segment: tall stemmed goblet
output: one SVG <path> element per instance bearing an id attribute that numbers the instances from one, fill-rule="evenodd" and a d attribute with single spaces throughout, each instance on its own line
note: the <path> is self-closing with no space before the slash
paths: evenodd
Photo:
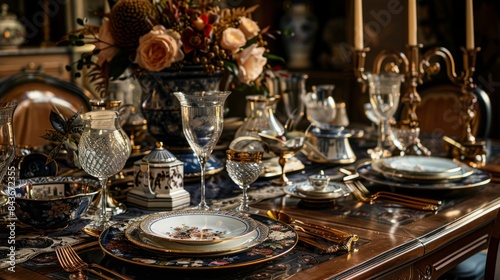
<path id="1" fill-rule="evenodd" d="M 259 134 L 264 144 L 264 148 L 266 151 L 279 157 L 278 162 L 281 168 L 281 176 L 277 179 L 271 181 L 272 185 L 282 186 L 286 186 L 294 183 L 288 179 L 286 175 L 286 171 L 285 167 L 288 160 L 294 156 L 298 152 L 302 149 L 305 143 L 305 133 L 298 131 L 286 132 L 284 136 L 280 136 L 275 133 L 271 131 L 264 131 Z"/>
<path id="2" fill-rule="evenodd" d="M 371 156 L 374 159 L 379 159 L 385 156 L 384 153 L 383 143 L 385 140 L 385 127 L 384 122 L 389 120 L 395 113 L 399 104 L 400 94 L 400 87 L 403 76 L 395 73 L 386 73 L 382 74 L 368 74 L 370 102 L 375 114 L 379 120 L 379 126 L 377 146 Z"/>
<path id="3" fill-rule="evenodd" d="M 223 121 L 224 103 L 227 97 L 231 93 L 228 91 L 204 91 L 202 92 L 193 92 L 189 93 L 177 92 L 173 94 L 179 99 L 181 106 L 181 115 L 183 132 L 190 146 L 198 158 L 201 170 L 200 175 L 201 179 L 200 194 L 201 192 L 200 203 L 194 208 L 201 210 L 210 210 L 212 207 L 207 204 L 205 193 L 205 170 L 208 158 L 212 152 L 222 132 L 223 126 Z"/>
<path id="4" fill-rule="evenodd" d="M 111 110 L 103 110 L 101 111 L 92 111 L 84 114 L 82 118 L 84 122 L 84 129 L 82 133 L 78 147 L 78 156 L 82 169 L 90 175 L 96 177 L 99 181 L 102 189 L 100 197 L 107 198 L 107 184 L 108 178 L 120 172 L 123 168 L 131 152 L 130 142 L 127 136 L 120 127 L 118 113 Z M 111 224 L 106 209 L 106 199 L 101 200 L 101 207 L 96 220 L 94 220 L 83 230 L 92 235 L 95 235 L 102 231 Z"/>
<path id="5" fill-rule="evenodd" d="M 15 156 L 15 142 L 13 128 L 13 115 L 18 103 L 14 102 L 7 102 L 3 103 L 0 103 L 0 182 L 2 182 L 5 175 Z M 0 195 L 0 206 L 4 205 L 8 200 L 4 195 Z"/>
<path id="6" fill-rule="evenodd" d="M 226 150 L 227 159 L 226 164 L 226 169 L 230 177 L 242 190 L 242 196 L 240 205 L 235 210 L 239 212 L 251 213 L 255 214 L 260 211 L 257 209 L 251 208 L 248 204 L 249 199 L 247 190 L 254 181 L 257 180 L 261 173 L 262 163 L 263 151 L 241 151 L 228 149 L 230 150 Z"/>

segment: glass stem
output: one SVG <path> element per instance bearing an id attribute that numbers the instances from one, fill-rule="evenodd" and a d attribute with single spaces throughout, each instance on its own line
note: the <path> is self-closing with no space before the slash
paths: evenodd
<path id="1" fill-rule="evenodd" d="M 281 179 L 281 180 L 283 184 L 287 184 L 289 180 L 288 179 L 286 176 L 285 167 L 288 160 L 287 158 L 282 155 L 281 155 L 278 161 L 279 164 L 282 170 Z"/>
<path id="2" fill-rule="evenodd" d="M 385 142 L 386 134 L 386 123 L 385 121 L 381 121 L 380 125 L 380 129 L 379 134 L 380 132 L 379 138 L 380 136 L 380 140 L 379 144 L 382 151 L 383 150 L 383 146 Z"/>
<path id="3" fill-rule="evenodd" d="M 199 161 L 201 170 L 200 171 L 201 180 L 200 197 L 200 201 L 199 208 L 203 209 L 208 207 L 208 206 L 206 202 L 205 177 L 206 161 L 206 157 L 204 156 L 200 156 L 198 157 Z"/>
<path id="4" fill-rule="evenodd" d="M 242 194 L 240 210 L 245 211 L 247 211 L 249 207 L 248 204 L 249 199 L 247 189 L 248 191 L 249 185 L 243 185 L 242 188 Z"/>
<path id="5" fill-rule="evenodd" d="M 108 178 L 99 178 L 99 181 L 101 185 L 102 190 L 101 193 L 101 211 L 99 215 L 99 220 L 104 223 L 108 221 L 108 217 L 106 212 L 107 200 L 107 182 Z"/>
<path id="6" fill-rule="evenodd" d="M 384 120 L 381 120 L 379 124 L 379 132 L 377 144 L 378 149 L 377 147 L 379 154 L 380 152 L 380 157 L 382 157 L 384 150 L 385 136 L 386 131 L 385 122 Z"/>

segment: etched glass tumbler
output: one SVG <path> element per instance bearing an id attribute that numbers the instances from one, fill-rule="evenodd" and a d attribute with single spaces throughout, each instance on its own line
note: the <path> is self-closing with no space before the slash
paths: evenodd
<path id="1" fill-rule="evenodd" d="M 110 110 L 103 110 L 101 111 L 92 111 L 83 115 L 84 127 L 78 147 L 80 163 L 84 171 L 98 179 L 102 188 L 101 197 L 107 197 L 107 184 L 108 178 L 120 172 L 123 168 L 130 155 L 131 151 L 130 141 L 119 125 L 118 112 Z M 106 199 L 101 199 L 101 207 L 97 219 L 92 222 L 89 226 L 96 232 L 101 232 L 110 225 L 109 217 L 106 212 Z"/>
<path id="2" fill-rule="evenodd" d="M 173 93 L 179 99 L 181 106 L 181 116 L 184 136 L 185 136 L 190 146 L 198 158 L 201 170 L 200 175 L 201 179 L 200 188 L 200 203 L 194 208 L 201 210 L 210 210 L 212 207 L 207 204 L 205 192 L 205 171 L 208 158 L 212 152 L 222 132 L 223 124 L 224 103 L 227 97 L 231 93 L 228 91 L 205 91 L 201 92 L 192 92 L 188 93 L 178 92 Z"/>

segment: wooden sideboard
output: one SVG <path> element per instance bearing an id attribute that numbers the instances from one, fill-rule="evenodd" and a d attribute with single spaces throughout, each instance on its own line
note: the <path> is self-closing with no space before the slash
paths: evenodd
<path id="1" fill-rule="evenodd" d="M 70 64 L 72 60 L 72 53 L 71 49 L 63 47 L 47 47 L 43 48 L 37 47 L 31 48 L 7 49 L 0 50 L 0 79 L 19 72 L 25 69 L 32 70 L 41 69 L 43 72 L 55 77 L 65 80 L 71 80 L 71 73 L 65 70 L 65 66 Z"/>

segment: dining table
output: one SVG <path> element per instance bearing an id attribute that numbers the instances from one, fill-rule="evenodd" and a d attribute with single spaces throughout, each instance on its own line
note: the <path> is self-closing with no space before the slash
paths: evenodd
<path id="1" fill-rule="evenodd" d="M 133 279 L 239 279 L 436 279 L 467 258 L 487 248 L 490 236 L 500 205 L 500 185 L 495 177 L 488 184 L 448 190 L 408 189 L 361 180 L 372 193 L 386 191 L 437 199 L 443 203 L 435 210 L 419 210 L 382 200 L 376 200 L 371 203 L 361 202 L 348 192 L 334 199 L 321 203 L 313 203 L 289 192 L 286 187 L 271 185 L 272 176 L 262 176 L 249 188 L 250 204 L 260 212 L 252 216 L 258 219 L 270 219 L 267 215 L 268 210 L 279 210 L 298 220 L 343 231 L 358 237 L 349 251 L 326 252 L 301 241 L 301 234 L 289 249 L 276 247 L 266 254 L 280 253 L 272 257 L 232 265 L 226 255 L 214 257 L 209 265 L 194 265 L 186 255 L 186 265 L 152 265 L 147 262 L 125 260 L 109 252 L 102 244 L 102 240 L 88 235 L 81 230 L 90 219 L 85 216 L 64 229 L 53 232 L 38 231 L 18 223 L 15 232 L 16 259 L 13 270 L 9 263 L 8 250 L 0 253 L 2 264 L 0 279 L 69 279 L 71 273 L 64 271 L 56 258 L 55 249 L 66 244 L 73 246 L 79 255 L 88 263 L 97 263 Z M 365 141 L 357 139 L 352 144 L 357 156 L 356 162 L 351 164 L 330 164 L 311 162 L 302 154 L 296 155 L 304 167 L 286 174 L 293 183 L 305 182 L 311 174 L 326 174 L 339 185 L 343 185 L 340 168 L 354 170 L 369 160 Z M 228 209 L 238 205 L 241 191 L 230 179 L 226 172 L 223 170 L 207 178 L 207 198 L 221 209 Z M 140 219 L 160 210 L 149 210 L 127 204 L 128 212 L 112 217 L 117 223 Z M 184 188 L 191 194 L 191 204 L 196 205 L 199 198 L 199 180 L 186 180 Z M 497 164 L 500 156 L 500 144 L 488 144 L 490 162 Z M 0 246 L 7 249 L 9 232 L 4 224 L 0 230 Z M 101 279 L 89 273 L 87 279 Z"/>

